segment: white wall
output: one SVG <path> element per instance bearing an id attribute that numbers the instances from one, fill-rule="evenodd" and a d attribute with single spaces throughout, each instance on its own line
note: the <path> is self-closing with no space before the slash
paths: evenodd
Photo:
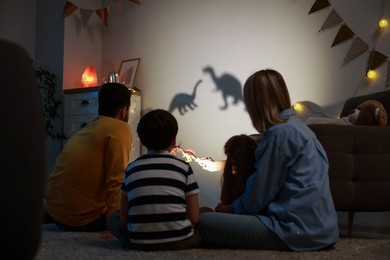
<path id="1" fill-rule="evenodd" d="M 200 0 L 196 1 L 184 0 L 142 0 L 140 6 L 124 0 L 125 16 L 110 11 L 108 28 L 103 29 L 101 76 L 106 76 L 110 71 L 119 69 L 121 60 L 141 57 L 141 61 L 135 85 L 143 91 L 142 107 L 144 112 L 156 108 L 168 109 L 172 98 L 179 93 L 191 93 L 196 82 L 201 79 L 195 100 L 197 107 L 181 116 L 176 109 L 173 113 L 179 122 L 180 128 L 178 138 L 184 148 L 193 148 L 199 156 L 211 156 L 217 159 L 224 157 L 222 148 L 225 142 L 230 136 L 242 133 L 255 133 L 242 103 L 235 106 L 230 103 L 227 110 L 219 110 L 223 104 L 221 92 L 215 92 L 216 86 L 208 74 L 203 73 L 203 68 L 208 65 L 213 67 L 218 77 L 225 73 L 231 74 L 239 80 L 242 85 L 247 77 L 258 69 L 273 68 L 281 72 L 284 76 L 290 91 L 292 101 L 309 100 L 321 106 L 330 113 L 338 114 L 344 101 L 351 96 L 361 95 L 384 90 L 387 65 L 382 65 L 379 69 L 380 78 L 374 82 L 367 82 L 364 75 L 369 56 L 369 51 L 344 65 L 344 58 L 352 43 L 352 39 L 331 48 L 339 27 L 323 32 L 318 32 L 330 12 L 329 8 L 307 15 L 315 0 L 301 0 L 288 1 L 282 0 Z M 350 28 L 361 38 L 379 51 L 390 57 L 389 33 L 383 35 L 378 42 L 373 36 L 377 28 L 377 22 L 381 16 L 382 0 L 351 0 L 337 1 L 333 0 L 332 5 Z M 214 207 L 218 200 L 220 175 L 206 172 L 193 164 L 201 190 L 201 204 Z M 73 63 L 80 65 L 73 49 L 65 47 L 74 60 L 65 64 L 65 79 L 72 82 L 76 79 L 66 75 Z M 384 221 L 390 227 L 390 217 L 386 217 Z M 389 6 L 384 14 L 389 18 Z"/>
<path id="2" fill-rule="evenodd" d="M 88 66 L 95 66 L 98 76 L 98 84 L 100 84 L 102 74 L 101 73 L 102 47 L 102 31 L 105 30 L 104 26 L 95 13 L 91 16 L 87 26 L 83 27 L 80 12 L 80 8 L 71 15 L 65 18 L 64 55 L 64 70 L 63 89 L 82 88 L 81 78 L 85 68 Z M 79 7 L 83 7 L 81 4 Z"/>

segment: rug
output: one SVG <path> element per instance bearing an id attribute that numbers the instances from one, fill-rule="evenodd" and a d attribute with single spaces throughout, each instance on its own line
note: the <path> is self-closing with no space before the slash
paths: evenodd
<path id="1" fill-rule="evenodd" d="M 199 249 L 170 251 L 148 252 L 125 250 L 121 248 L 118 240 L 106 240 L 102 239 L 99 233 L 60 232 L 54 224 L 44 224 L 40 248 L 34 260 L 55 259 L 113 259 L 117 260 L 126 259 L 222 259 L 226 260 L 231 259 L 323 259 L 390 259 L 390 237 L 386 236 L 369 236 L 356 234 L 352 237 L 342 236 L 333 249 L 324 251 L 314 252 L 290 252 L 247 250 L 219 249 Z"/>

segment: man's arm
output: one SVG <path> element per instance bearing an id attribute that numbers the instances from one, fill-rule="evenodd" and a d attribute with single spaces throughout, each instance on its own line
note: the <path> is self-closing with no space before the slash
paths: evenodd
<path id="1" fill-rule="evenodd" d="M 120 127 L 116 127 L 115 131 L 111 134 L 107 141 L 106 148 L 105 160 L 107 179 L 106 184 L 105 191 L 107 195 L 107 215 L 109 216 L 111 213 L 120 209 L 120 190 L 125 170 L 129 161 L 130 154 L 131 138 L 131 132 L 130 127 L 126 124 L 124 124 Z"/>

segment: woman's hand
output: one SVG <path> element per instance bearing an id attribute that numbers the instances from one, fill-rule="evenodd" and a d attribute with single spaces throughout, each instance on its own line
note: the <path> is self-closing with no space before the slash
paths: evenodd
<path id="1" fill-rule="evenodd" d="M 218 203 L 218 204 L 215 209 L 216 212 L 230 213 L 234 213 L 233 208 L 231 204 L 229 205 L 225 205 L 221 203 Z"/>
<path id="2" fill-rule="evenodd" d="M 204 158 L 196 158 L 195 161 L 196 162 L 205 170 L 212 172 L 223 171 L 225 164 L 225 160 L 215 161 L 210 157 L 206 157 Z"/>

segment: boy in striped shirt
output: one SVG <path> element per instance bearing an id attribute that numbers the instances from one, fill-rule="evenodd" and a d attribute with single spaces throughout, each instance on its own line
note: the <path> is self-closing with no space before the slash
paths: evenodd
<path id="1" fill-rule="evenodd" d="M 198 198 L 199 188 L 191 167 L 188 163 L 170 154 L 170 150 L 175 146 L 178 129 L 178 123 L 172 114 L 162 109 L 157 109 L 149 112 L 142 117 L 136 129 L 141 142 L 147 148 L 148 152 L 129 164 L 125 172 L 121 192 L 121 212 L 113 216 L 109 223 L 109 227 L 112 233 L 121 241 L 123 246 L 136 250 L 164 250 L 187 249 L 198 247 L 201 241 L 200 237 L 195 231 L 193 227 L 198 221 L 199 215 L 199 205 Z"/>

